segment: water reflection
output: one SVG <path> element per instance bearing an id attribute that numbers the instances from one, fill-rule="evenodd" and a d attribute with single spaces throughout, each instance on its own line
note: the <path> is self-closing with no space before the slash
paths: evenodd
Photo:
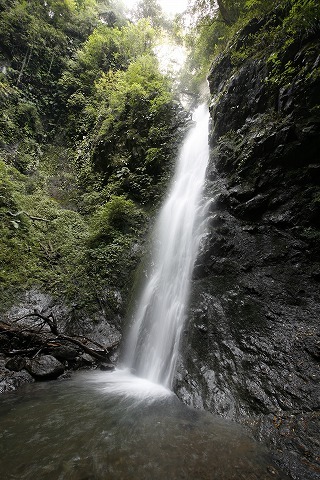
<path id="1" fill-rule="evenodd" d="M 0 470 L 2 479 L 95 480 L 119 479 L 174 480 L 178 479 L 221 480 L 284 479 L 271 465 L 266 451 L 247 436 L 240 427 L 205 413 L 191 409 L 181 404 L 175 396 L 166 390 L 155 400 L 151 393 L 152 385 L 143 400 L 142 388 L 129 395 L 115 387 L 117 378 L 107 373 L 80 373 L 71 380 L 26 386 L 21 392 L 4 395 L 0 400 Z"/>

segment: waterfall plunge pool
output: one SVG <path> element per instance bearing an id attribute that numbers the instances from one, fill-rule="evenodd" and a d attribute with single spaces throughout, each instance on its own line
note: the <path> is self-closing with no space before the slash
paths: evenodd
<path id="1" fill-rule="evenodd" d="M 256 480 L 285 479 L 272 463 L 266 450 L 247 435 L 244 429 L 238 425 L 224 420 L 205 412 L 192 409 L 182 404 L 173 393 L 163 387 L 135 377 L 124 371 L 109 372 L 79 372 L 68 380 L 26 385 L 17 392 L 5 394 L 0 399 L 0 471 L 2 480 L 144 480 L 232 480 Z"/>
<path id="2" fill-rule="evenodd" d="M 0 399 L 0 480 L 242 480 L 267 480 L 284 478 L 271 463 L 267 451 L 248 436 L 240 426 L 183 405 L 166 386 L 171 387 L 177 359 L 181 332 L 183 328 L 193 266 L 204 229 L 205 211 L 202 199 L 202 192 L 209 153 L 208 140 L 209 111 L 203 104 L 194 113 L 195 126 L 191 128 L 182 147 L 169 194 L 159 214 L 154 233 L 153 262 L 129 332 L 124 363 L 144 379 L 134 376 L 127 371 L 78 373 L 69 380 L 26 386 L 17 393 L 7 394 Z"/>

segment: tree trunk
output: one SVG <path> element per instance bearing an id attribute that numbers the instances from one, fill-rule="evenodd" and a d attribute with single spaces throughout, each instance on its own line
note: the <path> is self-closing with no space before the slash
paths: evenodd
<path id="1" fill-rule="evenodd" d="M 236 20 L 236 18 L 235 11 L 234 11 L 226 6 L 223 0 L 217 0 L 218 7 L 223 20 L 228 26 L 232 25 Z"/>

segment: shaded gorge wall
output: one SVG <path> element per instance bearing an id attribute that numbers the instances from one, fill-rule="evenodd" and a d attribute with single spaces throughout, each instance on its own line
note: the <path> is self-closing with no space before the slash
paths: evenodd
<path id="1" fill-rule="evenodd" d="M 259 22 L 254 20 L 239 33 L 231 48 L 214 61 L 208 78 L 212 98 L 211 111 L 211 158 L 207 174 L 207 197 L 213 199 L 208 230 L 194 273 L 192 301 L 175 386 L 178 396 L 186 403 L 247 424 L 257 437 L 267 442 L 274 451 L 279 463 L 296 479 L 319 479 L 319 454 L 316 440 L 319 429 L 319 324 L 320 306 L 319 223 L 320 219 L 319 162 L 320 141 L 319 130 L 319 42 L 314 32 L 307 32 L 286 49 L 282 47 L 283 63 L 277 67 L 277 78 L 270 60 L 270 51 L 261 51 L 237 61 L 235 53 L 243 51 L 243 46 L 255 42 L 270 23 L 270 16 Z M 284 74 L 288 61 L 293 67 L 290 79 Z"/>

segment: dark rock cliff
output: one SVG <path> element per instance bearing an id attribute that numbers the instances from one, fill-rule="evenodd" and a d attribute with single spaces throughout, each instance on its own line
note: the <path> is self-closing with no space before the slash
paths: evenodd
<path id="1" fill-rule="evenodd" d="M 320 103 L 319 42 L 313 32 L 289 46 L 284 64 L 293 66 L 290 82 L 270 82 L 270 65 L 263 53 L 234 64 L 231 54 L 242 46 L 247 34 L 262 27 L 254 22 L 238 36 L 237 43 L 213 63 L 209 78 L 211 96 L 211 158 L 208 171 L 207 196 L 212 199 L 209 228 L 195 270 L 189 322 L 183 341 L 183 351 L 176 379 L 176 392 L 183 401 L 196 407 L 203 408 L 248 425 L 256 436 L 271 446 L 280 465 L 292 478 L 304 480 L 320 478 L 319 447 L 319 389 L 320 333 L 319 329 L 320 303 L 319 225 L 320 219 L 319 159 L 320 145 Z"/>

